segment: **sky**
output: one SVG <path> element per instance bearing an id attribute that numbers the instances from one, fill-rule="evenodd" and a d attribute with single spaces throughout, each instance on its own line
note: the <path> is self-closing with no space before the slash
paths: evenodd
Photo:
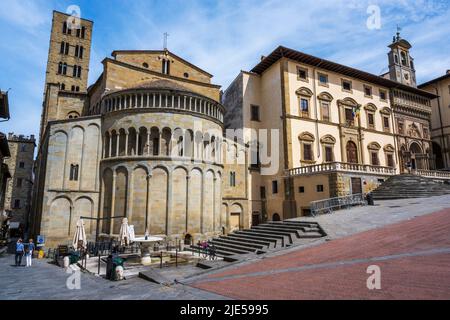
<path id="1" fill-rule="evenodd" d="M 0 131 L 27 135 L 34 134 L 38 137 L 53 9 L 67 13 L 68 6 L 75 5 L 80 7 L 82 17 L 94 21 L 94 28 L 89 81 L 91 85 L 102 72 L 101 61 L 114 50 L 127 49 L 163 49 L 163 33 L 169 33 L 168 46 L 169 50 L 214 75 L 213 82 L 226 89 L 241 70 L 251 70 L 263 55 L 267 55 L 280 45 L 376 74 L 387 72 L 387 48 L 400 25 L 402 36 L 413 45 L 411 54 L 415 60 L 418 82 L 422 83 L 442 75 L 450 68 L 450 2 L 445 0 L 257 0 L 83 0 L 2 0 L 0 16 L 0 89 L 9 91 L 11 120 L 0 123 Z"/>

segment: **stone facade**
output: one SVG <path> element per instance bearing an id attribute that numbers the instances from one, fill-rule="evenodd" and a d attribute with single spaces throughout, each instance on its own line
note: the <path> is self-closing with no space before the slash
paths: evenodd
<path id="1" fill-rule="evenodd" d="M 11 215 L 11 222 L 19 222 L 24 230 L 25 230 L 28 225 L 28 217 L 30 213 L 31 203 L 31 197 L 33 185 L 33 174 L 35 144 L 36 142 L 34 136 L 27 137 L 10 133 L 8 136 L 8 142 L 11 156 L 5 160 L 5 164 L 7 164 L 12 178 L 8 181 L 5 200 L 5 208 Z"/>
<path id="2" fill-rule="evenodd" d="M 123 215 L 127 217 L 137 236 L 142 236 L 147 232 L 172 239 L 191 239 L 195 241 L 230 231 L 235 227 L 249 227 L 247 187 L 247 146 L 223 137 L 223 121 L 225 109 L 220 102 L 220 87 L 211 83 L 211 75 L 167 50 L 156 51 L 114 51 L 111 58 L 103 60 L 104 71 L 97 81 L 85 92 L 68 92 L 53 84 L 48 84 L 45 97 L 43 114 L 54 114 L 53 118 L 43 118 L 43 130 L 38 155 L 34 208 L 37 214 L 33 222 L 33 234 L 45 235 L 47 247 L 68 242 L 74 234 L 76 222 L 81 216 L 86 217 L 86 231 L 92 241 L 97 236 L 104 238 L 117 236 Z M 54 18 L 53 30 L 58 30 L 63 20 Z M 50 54 L 49 60 L 57 59 Z M 229 181 L 233 175 L 233 186 Z"/>

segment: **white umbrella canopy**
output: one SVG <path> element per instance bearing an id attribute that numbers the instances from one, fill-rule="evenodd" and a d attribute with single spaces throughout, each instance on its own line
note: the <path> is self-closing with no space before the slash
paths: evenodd
<path id="1" fill-rule="evenodd" d="M 122 222 L 119 235 L 120 235 L 120 245 L 122 246 L 126 246 L 130 245 L 130 235 L 128 223 L 128 219 L 126 218 L 125 217 L 122 221 Z"/>
<path id="2" fill-rule="evenodd" d="M 77 223 L 76 234 L 75 232 L 74 238 L 72 244 L 75 250 L 84 249 L 88 248 L 87 247 L 87 242 L 85 228 L 83 219 L 79 219 Z"/>

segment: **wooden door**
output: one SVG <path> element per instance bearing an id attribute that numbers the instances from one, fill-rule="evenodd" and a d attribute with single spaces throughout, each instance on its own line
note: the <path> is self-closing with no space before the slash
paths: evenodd
<path id="1" fill-rule="evenodd" d="M 350 163 L 358 163 L 358 160 L 357 147 L 355 143 L 351 141 L 350 140 L 347 144 L 347 149 L 346 147 L 347 155 L 347 162 Z"/>
<path id="2" fill-rule="evenodd" d="M 351 178 L 352 188 L 352 194 L 362 194 L 362 187 L 361 178 Z"/>

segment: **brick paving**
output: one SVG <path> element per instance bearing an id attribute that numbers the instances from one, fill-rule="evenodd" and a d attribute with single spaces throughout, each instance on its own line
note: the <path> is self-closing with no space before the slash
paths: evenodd
<path id="1" fill-rule="evenodd" d="M 210 275 L 206 278 L 195 282 L 191 286 L 236 299 L 450 299 L 450 209 L 445 209 L 438 212 L 332 241 L 313 247 L 261 260 L 257 262 L 236 267 Z M 381 290 L 368 290 L 365 282 L 369 276 L 365 271 L 369 265 L 378 265 L 381 269 Z"/>

